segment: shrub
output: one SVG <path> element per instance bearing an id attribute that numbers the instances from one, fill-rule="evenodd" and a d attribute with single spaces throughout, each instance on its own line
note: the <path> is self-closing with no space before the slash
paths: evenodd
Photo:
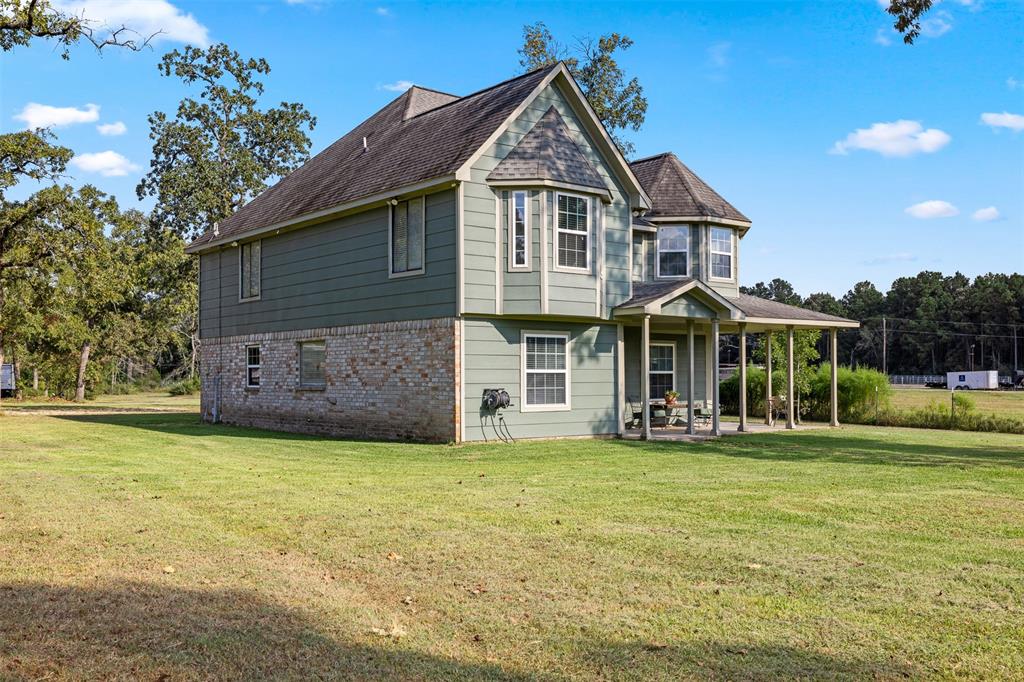
<path id="1" fill-rule="evenodd" d="M 841 421 L 860 422 L 888 409 L 893 390 L 886 375 L 878 371 L 867 368 L 852 369 L 841 365 L 837 372 L 838 411 Z M 809 395 L 804 397 L 802 407 L 812 418 L 824 421 L 830 418 L 831 364 L 822 363 L 812 377 Z"/>
<path id="2" fill-rule="evenodd" d="M 954 409 L 951 415 L 949 404 L 934 402 L 923 408 L 899 411 L 895 410 L 887 410 L 879 414 L 877 419 L 871 419 L 870 423 L 886 426 L 896 426 L 916 428 L 949 429 L 954 430 L 1024 434 L 1024 420 L 1016 417 L 979 413 L 975 411 L 972 400 L 958 400 L 958 393 L 953 397 Z"/>
<path id="3" fill-rule="evenodd" d="M 168 390 L 171 395 L 177 396 L 194 394 L 200 392 L 200 378 L 197 376 L 190 379 L 184 379 L 169 385 Z"/>

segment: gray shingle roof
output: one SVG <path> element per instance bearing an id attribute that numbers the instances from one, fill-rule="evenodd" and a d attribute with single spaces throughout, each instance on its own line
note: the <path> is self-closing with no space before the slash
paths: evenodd
<path id="1" fill-rule="evenodd" d="M 750 318 L 764 318 L 784 320 L 795 320 L 826 323 L 831 322 L 853 322 L 847 319 L 740 293 L 739 297 L 725 297 L 728 302 Z M 633 297 L 615 307 L 619 308 L 631 308 L 645 305 L 666 295 L 683 285 L 693 281 L 693 277 L 633 284 Z"/>
<path id="2" fill-rule="evenodd" d="M 748 218 L 733 206 L 688 168 L 673 153 L 669 152 L 632 162 L 630 166 L 652 201 L 652 208 L 644 216 L 648 218 L 663 216 L 705 216 L 750 222 Z"/>
<path id="3" fill-rule="evenodd" d="M 473 154 L 550 72 L 561 67 L 557 65 L 517 77 L 462 98 L 420 88 L 411 88 L 228 218 L 219 223 L 219 239 L 241 235 L 246 232 L 423 181 L 452 174 Z M 215 239 L 211 230 L 194 240 L 192 247 L 200 246 Z M 363 151 L 364 136 L 369 147 Z"/>
<path id="4" fill-rule="evenodd" d="M 741 294 L 736 298 L 729 298 L 730 302 L 737 306 L 747 317 L 801 320 L 827 322 L 851 322 L 852 320 L 782 303 L 745 294 Z"/>
<path id="5" fill-rule="evenodd" d="M 488 176 L 488 180 L 536 180 L 561 182 L 604 190 L 608 189 L 598 172 L 572 139 L 564 121 L 553 105 L 504 159 L 495 168 Z"/>

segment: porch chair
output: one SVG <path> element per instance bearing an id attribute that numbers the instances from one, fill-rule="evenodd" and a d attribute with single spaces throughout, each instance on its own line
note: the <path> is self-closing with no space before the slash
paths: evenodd
<path id="1" fill-rule="evenodd" d="M 643 403 L 633 396 L 629 396 L 627 399 L 628 414 L 632 417 L 627 421 L 626 428 L 642 428 L 643 410 Z"/>
<path id="2" fill-rule="evenodd" d="M 693 404 L 695 405 L 694 414 L 694 421 L 696 426 L 710 426 L 712 422 L 712 410 L 707 405 L 707 401 L 697 401 Z"/>

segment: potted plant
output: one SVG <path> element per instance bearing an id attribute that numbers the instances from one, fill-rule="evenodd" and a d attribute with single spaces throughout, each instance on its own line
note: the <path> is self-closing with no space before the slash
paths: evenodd
<path id="1" fill-rule="evenodd" d="M 665 405 L 674 405 L 679 397 L 680 394 L 674 390 L 670 390 L 665 393 Z"/>

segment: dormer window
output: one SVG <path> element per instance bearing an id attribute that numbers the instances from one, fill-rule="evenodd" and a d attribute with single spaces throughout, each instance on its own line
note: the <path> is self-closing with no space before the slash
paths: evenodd
<path id="1" fill-rule="evenodd" d="M 659 227 L 657 235 L 658 252 L 657 265 L 657 277 L 662 278 L 680 278 L 688 276 L 689 272 L 688 265 L 689 240 L 690 230 L 688 225 Z"/>
<path id="2" fill-rule="evenodd" d="M 711 232 L 710 256 L 711 264 L 711 278 L 733 280 L 733 230 L 728 228 L 712 227 Z"/>

